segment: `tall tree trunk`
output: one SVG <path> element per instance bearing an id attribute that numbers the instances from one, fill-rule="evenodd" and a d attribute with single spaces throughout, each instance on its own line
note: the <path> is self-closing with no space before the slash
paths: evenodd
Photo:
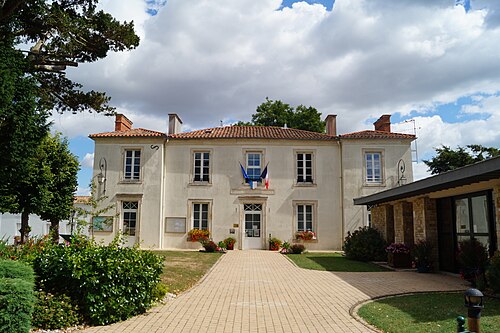
<path id="1" fill-rule="evenodd" d="M 24 244 L 26 241 L 30 230 L 29 229 L 29 212 L 23 211 L 21 215 L 21 231 L 20 229 L 21 236 L 21 244 Z"/>
<path id="2" fill-rule="evenodd" d="M 53 243 L 57 244 L 59 241 L 59 220 L 53 219 L 51 219 L 50 222 L 51 223 L 50 228 L 50 234 L 52 238 Z"/>

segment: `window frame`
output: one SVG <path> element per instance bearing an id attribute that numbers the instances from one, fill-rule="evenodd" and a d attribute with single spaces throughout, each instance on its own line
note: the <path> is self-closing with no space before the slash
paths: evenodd
<path id="1" fill-rule="evenodd" d="M 139 232 L 140 212 L 140 204 L 141 204 L 140 200 L 134 199 L 124 199 L 126 200 L 121 200 L 120 205 L 121 210 L 120 212 L 121 232 L 125 235 L 129 237 L 138 237 Z M 134 233 L 132 235 L 130 232 L 131 229 L 129 223 L 126 230 L 125 225 L 125 213 L 131 213 L 135 212 L 135 224 L 133 229 Z M 124 208 L 125 203 L 136 203 L 138 207 L 134 208 Z"/>
<path id="2" fill-rule="evenodd" d="M 384 150 L 382 149 L 363 149 L 363 182 L 365 186 L 385 186 L 385 171 Z M 374 155 L 378 153 L 379 157 L 380 179 L 378 180 L 372 179 L 372 180 L 368 178 L 368 155 Z M 373 176 L 376 169 L 373 161 L 372 164 L 373 169 L 372 174 Z"/>
<path id="3" fill-rule="evenodd" d="M 317 238 L 318 234 L 317 229 L 318 225 L 317 221 L 318 215 L 318 201 L 293 201 L 293 229 L 292 227 L 294 237 L 295 239 L 295 233 L 303 231 L 307 231 L 307 225 L 304 225 L 304 230 L 299 230 L 299 206 L 304 207 L 311 206 L 311 212 L 312 218 L 311 222 L 312 226 L 312 230 L 311 231 L 315 233 Z M 303 223 L 307 223 L 305 220 Z"/>
<path id="4" fill-rule="evenodd" d="M 122 168 L 121 175 L 122 173 L 121 181 L 125 183 L 138 183 L 142 182 L 142 176 L 143 174 L 142 169 L 143 151 L 142 147 L 124 147 L 122 150 Z M 139 174 L 137 179 L 132 178 L 134 173 L 133 169 L 135 166 L 135 152 L 132 157 L 131 172 L 130 178 L 127 178 L 127 151 L 137 152 L 138 150 L 140 154 L 139 159 Z"/>
<path id="5" fill-rule="evenodd" d="M 315 169 L 316 165 L 315 160 L 315 155 L 316 155 L 314 150 L 294 150 L 295 170 L 295 176 L 294 181 L 295 185 L 300 186 L 312 186 L 316 185 L 316 174 Z M 305 159 L 306 154 L 311 154 L 311 160 L 310 173 L 311 181 L 307 181 L 307 174 L 305 171 L 307 168 L 305 165 L 302 167 L 304 171 L 302 172 L 302 177 L 306 173 L 306 180 L 299 181 L 299 165 L 298 167 L 299 161 L 299 155 L 303 155 Z M 302 162 L 305 163 L 305 160 Z"/>
<path id="6" fill-rule="evenodd" d="M 190 230 L 193 229 L 198 229 L 200 228 L 195 228 L 195 222 L 194 220 L 195 216 L 195 205 L 202 205 L 207 204 L 207 228 L 205 229 L 199 229 L 202 230 L 207 230 L 211 232 L 212 226 L 212 200 L 202 199 L 193 199 L 188 201 L 189 220 L 190 226 Z"/>
<path id="7" fill-rule="evenodd" d="M 244 149 L 243 152 L 243 156 L 245 163 L 245 170 L 247 174 L 250 178 L 249 171 L 248 158 L 249 154 L 259 154 L 260 156 L 260 163 L 259 170 L 260 168 L 259 175 L 259 179 L 250 179 L 252 181 L 252 180 L 257 182 L 257 184 L 262 184 L 262 179 L 260 179 L 260 175 L 262 174 L 263 168 L 264 170 L 266 164 L 265 161 L 265 150 L 263 149 Z M 250 185 L 249 183 L 246 184 Z"/>
<path id="8" fill-rule="evenodd" d="M 191 149 L 191 166 L 190 185 L 212 185 L 212 175 L 213 149 Z M 208 172 L 207 174 L 208 180 L 203 180 L 203 176 L 205 176 L 203 164 L 204 159 L 202 158 L 200 167 L 201 171 L 201 176 L 202 180 L 196 180 L 196 154 L 199 153 L 203 154 L 208 153 Z"/>

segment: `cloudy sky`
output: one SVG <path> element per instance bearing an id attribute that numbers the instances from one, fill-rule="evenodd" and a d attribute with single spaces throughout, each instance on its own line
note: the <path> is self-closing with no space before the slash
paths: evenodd
<path id="1" fill-rule="evenodd" d="M 102 1 L 102 8 L 121 20 L 134 21 L 141 40 L 140 47 L 130 52 L 111 54 L 101 62 L 83 65 L 67 73 L 71 78 L 84 84 L 85 88 L 106 91 L 119 112 L 126 114 L 137 126 L 166 132 L 168 113 L 177 113 L 184 122 L 184 130 L 218 126 L 222 120 L 225 125 L 240 120 L 249 120 L 256 107 L 267 98 L 280 100 L 295 106 L 301 104 L 315 107 L 324 115 L 337 114 L 338 132 L 342 133 L 373 128 L 372 124 L 381 114 L 392 114 L 393 130 L 412 134 L 416 127 L 419 160 L 432 157 L 436 146 L 447 145 L 454 147 L 473 143 L 500 147 L 500 1 L 474 0 L 330 0 L 299 2 L 291 0 L 126 0 Z M 93 156 L 93 141 L 87 138 L 88 134 L 113 130 L 115 119 L 96 114 L 54 115 L 54 128 L 70 138 L 71 146 L 82 162 L 79 194 L 86 193 L 90 181 Z M 422 162 L 414 164 L 414 175 L 417 179 L 427 176 L 426 167 Z"/>

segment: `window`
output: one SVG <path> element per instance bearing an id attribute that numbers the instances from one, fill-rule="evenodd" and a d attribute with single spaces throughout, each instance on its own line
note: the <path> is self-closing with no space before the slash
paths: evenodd
<path id="1" fill-rule="evenodd" d="M 296 207 L 297 229 L 297 231 L 314 231 L 313 228 L 313 205 L 311 204 L 297 204 Z"/>
<path id="2" fill-rule="evenodd" d="M 140 178 L 140 168 L 141 150 L 125 150 L 124 173 L 124 179 L 129 180 L 138 181 Z"/>
<path id="3" fill-rule="evenodd" d="M 123 230 L 124 234 L 131 236 L 136 236 L 136 229 L 138 218 L 138 201 L 123 201 L 122 204 L 123 211 L 122 209 Z"/>
<path id="4" fill-rule="evenodd" d="M 193 225 L 193 229 L 207 230 L 208 228 L 209 216 L 209 204 L 207 203 L 193 203 L 193 212 L 192 217 Z"/>
<path id="5" fill-rule="evenodd" d="M 297 183 L 313 183 L 313 175 L 312 158 L 313 154 L 311 153 L 297 153 Z"/>
<path id="6" fill-rule="evenodd" d="M 194 169 L 193 176 L 194 174 L 193 181 L 196 182 L 209 182 L 210 180 L 209 176 L 210 166 L 210 152 L 194 152 Z"/>
<path id="7" fill-rule="evenodd" d="M 456 229 L 457 241 L 469 240 L 467 239 L 475 238 L 488 248 L 496 248 L 493 233 L 494 235 L 494 225 L 490 216 L 491 214 L 491 193 L 486 193 L 476 193 L 454 199 L 455 213 Z"/>
<path id="8" fill-rule="evenodd" d="M 382 154 L 379 152 L 365 152 L 365 159 L 366 183 L 382 183 Z"/>
<path id="9" fill-rule="evenodd" d="M 255 181 L 260 181 L 261 169 L 262 162 L 261 159 L 261 153 L 255 152 L 250 152 L 248 153 L 247 154 L 247 169 L 246 171 L 248 176 L 250 180 Z"/>

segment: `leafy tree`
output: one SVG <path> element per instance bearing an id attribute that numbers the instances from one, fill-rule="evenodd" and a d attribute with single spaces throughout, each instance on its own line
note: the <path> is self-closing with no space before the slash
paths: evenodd
<path id="1" fill-rule="evenodd" d="M 62 139 L 59 133 L 54 136 L 48 135 L 44 140 L 40 148 L 43 150 L 46 163 L 50 169 L 51 182 L 48 187 L 51 194 L 50 199 L 46 206 L 41 209 L 39 213 L 41 218 L 51 222 L 50 229 L 53 240 L 56 244 L 59 239 L 59 221 L 65 219 L 69 219 L 73 211 L 74 201 L 74 194 L 77 187 L 77 173 L 79 169 L 79 165 L 78 158 L 69 151 L 68 143 L 67 139 Z"/>
<path id="2" fill-rule="evenodd" d="M 21 213 L 21 241 L 24 242 L 26 235 L 29 231 L 29 214 L 36 212 L 50 200 L 50 193 L 48 187 L 49 175 L 48 168 L 41 162 L 39 144 L 48 133 L 47 114 L 40 106 L 36 97 L 37 85 L 33 78 L 24 74 L 28 65 L 26 60 L 20 52 L 11 48 L 8 41 L 0 40 L 0 212 Z"/>
<path id="3" fill-rule="evenodd" d="M 473 144 L 462 147 L 458 146 L 456 150 L 454 150 L 447 146 L 443 146 L 435 149 L 437 153 L 437 155 L 431 159 L 422 161 L 428 166 L 428 170 L 433 174 L 438 174 L 452 170 L 496 156 L 500 156 L 500 149 Z"/>
<path id="4" fill-rule="evenodd" d="M 316 108 L 310 106 L 308 107 L 300 105 L 295 108 L 279 100 L 273 101 L 266 97 L 266 101 L 257 107 L 256 112 L 252 116 L 252 122 L 241 122 L 234 124 L 238 126 L 275 126 L 282 127 L 286 126 L 292 128 L 322 133 L 325 129 L 325 123 L 321 119 L 321 113 L 318 112 Z"/>
<path id="5" fill-rule="evenodd" d="M 10 48 L 14 48 L 20 45 L 32 45 L 30 49 L 23 51 L 29 64 L 24 72 L 37 80 L 39 89 L 37 93 L 38 103 L 44 106 L 47 110 L 68 111 L 76 112 L 86 110 L 110 114 L 115 111 L 108 103 L 110 98 L 104 93 L 95 91 L 85 92 L 81 90 L 82 86 L 78 83 L 72 81 L 65 76 L 67 66 L 77 67 L 79 63 L 94 62 L 105 57 L 109 51 L 120 51 L 133 49 L 139 45 L 139 38 L 134 32 L 133 22 L 119 22 L 109 14 L 97 9 L 98 0 L 55 0 L 51 1 L 41 0 L 5 0 L 0 2 L 0 40 L 9 44 Z"/>

